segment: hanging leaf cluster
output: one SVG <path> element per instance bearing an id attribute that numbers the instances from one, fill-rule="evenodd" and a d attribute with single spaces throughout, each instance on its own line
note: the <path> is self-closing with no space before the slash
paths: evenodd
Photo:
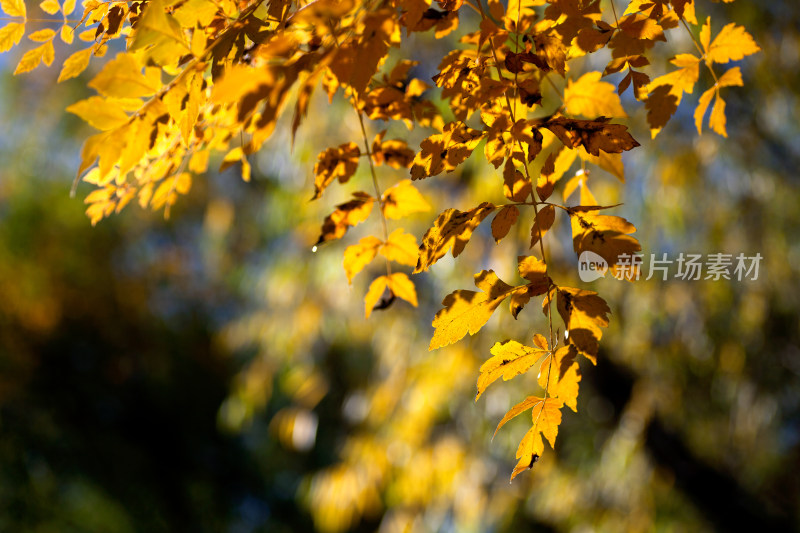
<path id="1" fill-rule="evenodd" d="M 726 137 L 726 90 L 744 84 L 740 66 L 728 66 L 760 50 L 746 29 L 731 22 L 721 28 L 696 16 L 705 7 L 690 0 L 508 0 L 311 0 L 157 0 L 121 2 L 43 0 L 33 16 L 23 0 L 1 0 L 8 23 L 0 29 L 0 53 L 24 45 L 15 75 L 53 64 L 58 40 L 71 51 L 60 65 L 59 83 L 79 76 L 95 61 L 99 68 L 87 85 L 97 93 L 66 108 L 98 131 L 84 141 L 76 180 L 96 187 L 85 199 L 92 224 L 132 203 L 168 212 L 206 170 L 215 152 L 223 170 L 236 165 L 245 181 L 251 180 L 250 158 L 271 136 L 281 115 L 290 111 L 292 138 L 306 121 L 314 90 L 347 102 L 360 123 L 361 136 L 336 139 L 315 158 L 312 198 L 317 201 L 333 187 L 347 187 L 359 169 L 370 174 L 371 190 L 347 190 L 350 199 L 336 206 L 322 223 L 317 245 L 347 237 L 349 228 L 368 222 L 374 233 L 346 246 L 343 264 L 349 282 L 379 259 L 386 271 L 372 280 L 364 299 L 366 316 L 400 299 L 417 306 L 417 288 L 412 276 L 429 270 L 448 253 L 457 259 L 483 221 L 492 216 L 491 233 L 497 243 L 525 224 L 530 252 L 518 258 L 518 279 L 507 282 L 488 269 L 475 274 L 475 290 L 457 290 L 446 296 L 433 321 L 432 351 L 477 333 L 501 306 L 519 320 L 536 299 L 549 325 L 526 342 L 497 342 L 478 373 L 478 399 L 493 382 L 535 372 L 540 389 L 511 408 L 497 427 L 528 411 L 532 421 L 519 446 L 512 478 L 533 466 L 544 452 L 544 441 L 555 446 L 564 405 L 577 412 L 582 359 L 594 364 L 611 309 L 597 292 L 566 286 L 552 276 L 546 238 L 556 224 L 570 224 L 575 254 L 592 251 L 606 260 L 612 272 L 630 280 L 636 277 L 620 260 L 641 250 L 633 224 L 598 203 L 590 187 L 593 171 L 599 168 L 624 182 L 623 153 L 640 146 L 629 131 L 621 96 L 632 106 L 643 105 L 652 137 L 657 136 L 706 72 L 713 85 L 703 88 L 693 115 L 699 134 L 706 127 Z M 482 158 L 496 174 L 496 187 L 508 201 L 445 208 L 420 239 L 403 228 L 404 219 L 431 211 L 422 181 L 458 172 L 469 158 Z M 411 75 L 419 61 L 430 62 L 429 53 L 391 63 L 388 58 L 407 55 L 409 38 L 420 32 L 442 37 L 461 31 L 460 46 L 438 59 L 437 74 L 427 81 Z M 695 48 L 677 53 L 664 74 L 651 78 L 651 49 L 681 32 Z M 386 135 L 393 120 L 426 133 L 419 146 Z M 603 50 L 604 68 L 580 72 L 581 58 Z M 462 16 L 471 9 L 472 27 L 460 27 Z M 118 53 L 108 53 L 111 40 L 119 40 Z M 368 132 L 376 121 L 387 125 L 382 131 Z M 550 201 L 557 188 L 565 203 Z"/>

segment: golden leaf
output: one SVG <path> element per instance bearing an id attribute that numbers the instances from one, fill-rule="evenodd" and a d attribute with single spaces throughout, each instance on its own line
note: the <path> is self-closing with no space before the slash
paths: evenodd
<path id="1" fill-rule="evenodd" d="M 29 39 L 36 42 L 43 42 L 51 40 L 55 35 L 55 30 L 48 28 L 46 29 L 39 30 L 28 35 Z"/>
<path id="2" fill-rule="evenodd" d="M 353 199 L 342 204 L 337 205 L 336 210 L 324 220 L 320 236 L 316 243 L 318 245 L 324 242 L 341 238 L 346 232 L 349 227 L 354 226 L 366 219 L 372 211 L 373 203 L 376 200 L 368 194 L 363 192 L 356 192 Z"/>
<path id="3" fill-rule="evenodd" d="M 24 23 L 10 23 L 0 29 L 0 53 L 7 51 L 20 42 L 24 34 L 25 28 Z"/>
<path id="4" fill-rule="evenodd" d="M 611 312 L 607 304 L 596 292 L 567 287 L 557 287 L 556 294 L 558 311 L 567 329 L 568 339 L 569 344 L 574 345 L 578 352 L 585 356 L 595 365 L 599 346 L 599 340 L 603 337 L 601 328 L 609 326 L 607 314 Z M 546 312 L 552 293 L 544 299 L 543 308 Z"/>
<path id="5" fill-rule="evenodd" d="M 152 77 L 147 77 L 141 72 L 142 67 L 132 54 L 121 52 L 112 60 L 108 62 L 100 72 L 89 82 L 88 86 L 94 88 L 103 95 L 118 98 L 136 98 L 150 96 L 156 93 L 161 87 L 160 81 Z"/>
<path id="6" fill-rule="evenodd" d="M 622 262 L 623 256 L 632 256 L 642 248 L 637 240 L 629 235 L 637 230 L 635 226 L 623 218 L 614 216 L 596 214 L 572 209 L 570 213 L 571 219 L 574 251 L 579 255 L 586 251 L 591 251 L 601 256 L 607 263 L 613 274 L 623 276 L 630 281 L 637 278 L 638 268 L 631 267 L 632 260 L 626 263 Z"/>
<path id="7" fill-rule="evenodd" d="M 0 9 L 8 15 L 12 17 L 26 17 L 26 6 L 24 0 L 0 0 Z"/>
<path id="8" fill-rule="evenodd" d="M 361 239 L 358 244 L 349 246 L 345 249 L 343 265 L 347 276 L 348 282 L 352 283 L 352 279 L 373 260 L 382 244 L 381 240 L 373 236 L 368 236 Z"/>
<path id="9" fill-rule="evenodd" d="M 24 73 L 35 69 L 42 61 L 44 50 L 44 45 L 27 51 L 20 60 L 14 72 L 14 75 Z"/>
<path id="10" fill-rule="evenodd" d="M 576 413 L 577 411 L 577 399 L 579 392 L 579 384 L 581 377 L 579 366 L 575 359 L 577 355 L 577 351 L 573 345 L 567 345 L 560 348 L 553 354 L 548 354 L 541 364 L 538 379 L 539 385 L 547 391 L 547 395 L 561 400 Z"/>
<path id="11" fill-rule="evenodd" d="M 480 366 L 480 374 L 477 381 L 477 394 L 475 400 L 477 401 L 489 385 L 501 377 L 506 381 L 526 372 L 543 356 L 547 354 L 546 349 L 530 347 L 523 345 L 516 341 L 511 340 L 504 343 L 496 342 L 490 351 L 493 356 Z"/>
<path id="12" fill-rule="evenodd" d="M 364 300 L 365 302 L 365 312 L 366 318 L 368 318 L 380 299 L 386 288 L 388 283 L 388 276 L 380 276 L 374 280 L 370 285 Z"/>
<path id="13" fill-rule="evenodd" d="M 483 133 L 472 129 L 461 123 L 451 122 L 445 128 L 442 134 L 436 134 L 422 141 L 420 145 L 421 149 L 414 159 L 411 169 L 412 180 L 421 179 L 437 175 L 445 171 L 450 172 L 454 170 L 469 157 L 482 138 Z"/>
<path id="14" fill-rule="evenodd" d="M 418 305 L 417 297 L 414 284 L 405 273 L 394 273 L 387 279 L 388 286 L 393 295 L 398 297 L 408 302 L 416 308 Z"/>
<path id="15" fill-rule="evenodd" d="M 60 10 L 60 6 L 57 0 L 44 0 L 38 5 L 42 10 L 51 15 L 56 14 Z"/>
<path id="16" fill-rule="evenodd" d="M 116 104 L 99 96 L 94 96 L 87 99 L 77 102 L 66 108 L 67 111 L 77 115 L 92 126 L 103 131 L 110 130 L 125 124 L 129 118 L 127 114 Z"/>
<path id="17" fill-rule="evenodd" d="M 492 204 L 485 202 L 470 211 L 462 212 L 452 208 L 444 211 L 437 218 L 433 226 L 424 234 L 420 248 L 420 257 L 414 273 L 418 273 L 426 270 L 444 256 L 451 247 L 453 257 L 457 257 L 462 252 L 473 232 L 484 218 L 495 208 Z"/>
<path id="18" fill-rule="evenodd" d="M 595 71 L 586 73 L 576 81 L 569 80 L 567 86 L 564 90 L 564 101 L 568 113 L 572 115 L 581 115 L 591 119 L 600 116 L 623 117 L 627 116 L 621 105 L 619 96 L 615 91 L 615 87 L 610 83 L 600 81 L 602 73 Z"/>
<path id="19" fill-rule="evenodd" d="M 378 134 L 373 142 L 371 150 L 372 158 L 376 165 L 385 164 L 395 169 L 406 168 L 410 167 L 415 155 L 414 151 L 410 149 L 404 140 L 394 139 L 383 141 L 385 130 Z"/>
<path id="20" fill-rule="evenodd" d="M 533 425 L 523 438 L 515 456 L 519 460 L 512 473 L 511 480 L 523 471 L 532 468 L 544 450 L 542 435 L 546 438 L 553 448 L 562 418 L 560 408 L 564 405 L 560 400 L 551 398 L 544 399 L 534 397 L 530 397 L 524 401 L 525 405 L 523 411 L 532 408 Z"/>
<path id="21" fill-rule="evenodd" d="M 424 212 L 430 210 L 430 205 L 424 198 L 417 188 L 413 186 L 411 180 L 407 179 L 384 191 L 382 207 L 385 217 L 392 219 L 399 219 L 416 212 Z"/>
<path id="22" fill-rule="evenodd" d="M 535 218 L 534 223 L 531 229 L 531 235 L 530 248 L 533 248 L 552 226 L 555 220 L 555 207 L 551 205 L 547 205 L 540 208 Z"/>
<path id="23" fill-rule="evenodd" d="M 414 266 L 417 264 L 419 251 L 416 239 L 414 235 L 405 232 L 402 228 L 398 228 L 389 235 L 388 239 L 380 250 L 380 253 L 388 259 L 409 266 Z"/>
<path id="24" fill-rule="evenodd" d="M 356 171 L 359 163 L 360 151 L 359 147 L 355 143 L 351 142 L 334 148 L 330 148 L 322 152 L 318 156 L 318 160 L 314 168 L 315 176 L 315 193 L 312 199 L 316 199 L 320 198 L 323 192 L 333 180 L 338 179 L 340 183 L 346 183 L 353 175 Z"/>
<path id="25" fill-rule="evenodd" d="M 66 44 L 72 44 L 74 37 L 74 29 L 67 24 L 66 24 L 61 27 L 60 32 L 60 37 L 62 41 Z"/>
<path id="26" fill-rule="evenodd" d="M 432 324 L 435 329 L 429 348 L 431 350 L 457 342 L 467 334 L 473 335 L 484 326 L 500 303 L 516 291 L 524 291 L 527 286 L 513 287 L 500 280 L 493 271 L 484 270 L 475 275 L 475 284 L 482 292 L 467 290 L 458 290 L 446 296 L 442 303 L 445 307 L 436 314 Z"/>
<path id="27" fill-rule="evenodd" d="M 491 226 L 492 234 L 497 244 L 506 236 L 511 228 L 516 222 L 519 216 L 519 209 L 515 206 L 512 205 L 503 207 L 497 214 L 492 221 Z"/>
<path id="28" fill-rule="evenodd" d="M 752 37 L 742 26 L 738 26 L 734 23 L 727 24 L 707 47 L 705 55 L 706 61 L 710 63 L 726 63 L 730 61 L 737 61 L 742 59 L 746 56 L 759 52 L 761 50 Z M 703 29 L 710 26 L 710 16 Z"/>
<path id="29" fill-rule="evenodd" d="M 532 190 L 531 182 L 515 167 L 512 159 L 507 159 L 503 171 L 504 184 L 503 191 L 506 198 L 516 202 L 525 202 L 530 195 Z"/>
<path id="30" fill-rule="evenodd" d="M 576 120 L 560 117 L 548 121 L 543 125 L 557 136 L 567 148 L 575 148 L 582 145 L 588 153 L 598 157 L 600 150 L 610 153 L 620 153 L 639 146 L 638 142 L 628 133 L 626 126 L 619 124 L 608 124 L 608 118 L 602 117 L 595 120 Z"/>

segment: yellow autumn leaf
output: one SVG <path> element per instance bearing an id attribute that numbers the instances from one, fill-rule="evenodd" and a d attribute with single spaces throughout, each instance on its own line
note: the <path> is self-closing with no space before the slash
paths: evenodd
<path id="1" fill-rule="evenodd" d="M 199 23 L 201 27 L 207 27 L 213 20 L 219 8 L 215 3 L 209 0 L 189 0 L 173 12 L 174 16 L 183 28 L 194 28 Z"/>
<path id="2" fill-rule="evenodd" d="M 385 276 L 380 276 L 374 280 L 370 285 L 364 300 L 365 302 L 365 312 L 366 318 L 369 318 L 370 314 L 377 304 L 380 298 L 384 292 L 387 286 L 389 277 Z"/>
<path id="3" fill-rule="evenodd" d="M 351 283 L 353 278 L 373 260 L 382 244 L 381 240 L 373 236 L 368 236 L 361 239 L 358 244 L 352 245 L 345 249 L 343 264 L 348 281 Z"/>
<path id="4" fill-rule="evenodd" d="M 633 261 L 623 261 L 625 257 L 629 258 L 642 249 L 638 240 L 630 235 L 636 231 L 635 226 L 621 217 L 594 214 L 590 211 L 581 211 L 573 208 L 570 212 L 574 251 L 579 256 L 586 251 L 591 251 L 601 256 L 606 262 L 615 276 L 620 275 L 631 281 L 636 278 L 637 269 L 631 268 Z M 593 202 L 593 197 L 585 197 L 582 191 L 582 200 Z"/>
<path id="5" fill-rule="evenodd" d="M 708 46 L 705 55 L 706 61 L 710 63 L 726 63 L 730 61 L 738 61 L 761 50 L 752 37 L 742 26 L 738 26 L 734 23 L 728 23 L 720 32 Z"/>
<path id="6" fill-rule="evenodd" d="M 25 28 L 24 23 L 10 23 L 0 29 L 0 53 L 7 51 L 20 42 L 24 34 Z"/>
<path id="7" fill-rule="evenodd" d="M 507 235 L 511 228 L 516 222 L 519 216 L 519 210 L 516 206 L 510 205 L 502 208 L 493 219 L 491 225 L 492 235 L 496 243 L 498 243 Z"/>
<path id="8" fill-rule="evenodd" d="M 61 27 L 60 32 L 60 37 L 62 41 L 66 44 L 72 44 L 75 34 L 74 29 L 67 24 L 66 24 Z"/>
<path id="9" fill-rule="evenodd" d="M 113 129 L 126 123 L 130 117 L 115 103 L 98 96 L 94 96 L 87 99 L 77 102 L 66 108 L 67 111 L 77 115 L 92 126 L 102 131 Z"/>
<path id="10" fill-rule="evenodd" d="M 727 137 L 725 109 L 726 104 L 722 97 L 717 93 L 709 120 L 709 127 L 715 132 L 724 137 Z"/>
<path id="11" fill-rule="evenodd" d="M 525 406 L 532 409 L 533 425 L 522 440 L 515 456 L 519 460 L 511 475 L 512 480 L 520 473 L 532 467 L 544 451 L 542 436 L 546 437 L 552 448 L 554 446 L 562 416 L 560 410 L 563 404 L 560 400 L 551 398 L 545 399 L 530 397 L 524 402 L 531 403 L 530 407 Z"/>
<path id="12" fill-rule="evenodd" d="M 442 303 L 445 307 L 436 314 L 432 324 L 435 329 L 429 348 L 431 350 L 457 342 L 467 334 L 473 335 L 484 326 L 500 303 L 514 293 L 526 290 L 526 286 L 513 287 L 500 280 L 493 271 L 484 270 L 475 275 L 475 284 L 482 292 L 467 290 L 457 290 L 445 297 Z"/>
<path id="13" fill-rule="evenodd" d="M 160 89 L 161 85 L 154 77 L 146 77 L 142 72 L 142 67 L 132 54 L 121 52 L 112 60 L 108 62 L 100 72 L 89 82 L 88 86 L 95 89 L 103 95 L 116 98 L 139 98 L 153 95 Z"/>
<path id="14" fill-rule="evenodd" d="M 380 250 L 380 253 L 388 259 L 409 266 L 414 266 L 417 264 L 419 252 L 417 242 L 414 235 L 406 232 L 400 227 L 389 235 L 388 239 Z"/>
<path id="15" fill-rule="evenodd" d="M 384 215 L 390 219 L 399 219 L 416 212 L 425 212 L 430 210 L 430 205 L 424 198 L 417 188 L 413 185 L 410 179 L 406 179 L 385 191 L 383 195 L 383 202 L 382 207 Z"/>
<path id="16" fill-rule="evenodd" d="M 568 113 L 572 115 L 580 115 L 593 119 L 600 116 L 613 117 L 623 117 L 627 116 L 621 105 L 620 99 L 613 84 L 601 81 L 602 72 L 596 71 L 586 73 L 576 81 L 569 80 L 567 86 L 564 90 L 564 101 Z"/>
<path id="17" fill-rule="evenodd" d="M 670 86 L 669 94 L 675 95 L 678 105 L 682 97 L 683 93 L 692 93 L 699 76 L 699 69 L 700 59 L 693 54 L 678 54 L 678 55 L 669 62 L 678 67 L 678 69 L 653 79 L 648 85 L 646 89 L 648 93 L 652 93 L 657 87 L 664 85 Z"/>
<path id="18" fill-rule="evenodd" d="M 579 366 L 575 359 L 577 355 L 577 351 L 573 345 L 567 345 L 560 348 L 553 354 L 548 354 L 542 362 L 538 378 L 539 385 L 547 391 L 547 395 L 561 400 L 574 411 L 577 412 L 577 399 L 579 392 L 579 384 L 581 377 Z"/>
<path id="19" fill-rule="evenodd" d="M 88 48 L 84 50 L 79 50 L 64 60 L 64 64 L 58 76 L 58 82 L 61 82 L 77 76 L 89 66 L 89 60 L 92 56 L 92 48 Z"/>
<path id="20" fill-rule="evenodd" d="M 60 6 L 57 0 L 44 0 L 38 5 L 42 10 L 51 15 L 56 14 L 60 10 Z"/>
<path id="21" fill-rule="evenodd" d="M 51 40 L 55 35 L 55 30 L 47 28 L 45 29 L 39 30 L 28 35 L 29 39 L 36 42 L 43 42 Z"/>
<path id="22" fill-rule="evenodd" d="M 42 61 L 46 66 L 50 66 L 54 60 L 55 54 L 54 46 L 52 41 L 48 41 L 41 46 L 42 50 Z"/>
<path id="23" fill-rule="evenodd" d="M 388 278 L 387 283 L 389 288 L 393 295 L 402 299 L 408 302 L 416 308 L 418 305 L 417 296 L 414 284 L 405 273 L 393 273 Z"/>
<path id="24" fill-rule="evenodd" d="M 484 202 L 472 210 L 464 212 L 451 208 L 446 210 L 439 215 L 431 228 L 429 228 L 423 237 L 420 249 L 420 257 L 414 273 L 418 273 L 426 270 L 440 259 L 452 248 L 452 257 L 457 257 L 462 252 L 469 241 L 474 231 L 483 219 L 496 208 L 492 203 Z"/>
<path id="25" fill-rule="evenodd" d="M 43 46 L 39 46 L 39 47 L 29 50 L 22 56 L 14 72 L 15 75 L 31 71 L 37 67 L 42 61 L 44 50 Z"/>
<path id="26" fill-rule="evenodd" d="M 575 346 L 579 353 L 585 356 L 594 364 L 599 346 L 599 341 L 602 337 L 602 328 L 609 327 L 607 314 L 611 311 L 607 304 L 596 292 L 568 287 L 559 287 L 556 291 L 557 309 L 567 329 L 568 343 Z M 545 311 L 549 308 L 548 304 L 549 294 L 542 305 Z"/>
<path id="27" fill-rule="evenodd" d="M 477 381 L 477 394 L 475 399 L 477 401 L 489 385 L 501 377 L 506 381 L 526 372 L 540 359 L 547 354 L 547 350 L 526 346 L 516 341 L 511 340 L 504 343 L 496 342 L 489 352 L 494 355 L 480 366 L 480 374 Z"/>
<path id="28" fill-rule="evenodd" d="M 26 17 L 26 6 L 24 0 L 0 0 L 0 9 L 8 15 L 14 17 Z"/>

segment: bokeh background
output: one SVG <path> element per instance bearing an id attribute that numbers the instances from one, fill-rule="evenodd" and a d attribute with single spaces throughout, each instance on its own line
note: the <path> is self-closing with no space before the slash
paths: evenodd
<path id="1" fill-rule="evenodd" d="M 87 77 L 56 85 L 57 68 L 11 77 L 20 50 L 0 58 L 0 530 L 48 532 L 264 532 L 425 531 L 464 532 L 569 531 L 788 531 L 800 528 L 800 91 L 800 5 L 791 0 L 762 3 L 739 0 L 732 4 L 699 3 L 698 15 L 711 15 L 715 30 L 731 20 L 746 26 L 764 51 L 741 63 L 746 86 L 727 91 L 729 139 L 695 132 L 691 114 L 699 93 L 686 97 L 675 119 L 651 142 L 641 106 L 627 99 L 631 127 L 643 147 L 626 156 L 626 184 L 598 172 L 589 179 L 600 203 L 625 202 L 616 212 L 635 222 L 645 253 L 762 253 L 758 281 L 642 281 L 629 285 L 607 279 L 581 284 L 566 225 L 548 241 L 562 270 L 557 279 L 598 290 L 614 312 L 595 368 L 584 364 L 578 414 L 566 411 L 556 447 L 530 471 L 508 484 L 516 448 L 527 422 L 516 419 L 491 439 L 495 424 L 506 410 L 536 388 L 534 375 L 494 385 L 477 403 L 473 401 L 478 370 L 495 339 L 527 339 L 545 323 L 533 305 L 517 320 L 500 310 L 481 334 L 435 352 L 427 352 L 431 319 L 442 297 L 456 288 L 469 288 L 474 271 L 491 267 L 506 279 L 514 279 L 515 256 L 526 251 L 526 227 L 497 247 L 483 227 L 457 262 L 445 259 L 417 279 L 420 308 L 400 302 L 364 320 L 362 299 L 371 274 L 361 273 L 349 287 L 341 263 L 343 249 L 379 224 L 372 218 L 339 242 L 310 251 L 323 217 L 352 191 L 369 186 L 364 168 L 347 187 L 331 187 L 323 200 L 311 202 L 313 163 L 320 149 L 360 137 L 353 110 L 319 99 L 291 154 L 286 124 L 253 160 L 254 180 L 242 184 L 235 168 L 197 180 L 169 218 L 133 207 L 91 228 L 80 199 L 68 195 L 86 126 L 62 109 L 84 96 Z M 462 172 L 430 179 L 421 185 L 436 210 L 416 216 L 406 228 L 420 236 L 443 206 L 472 207 L 479 199 L 501 197 L 501 178 L 489 171 L 478 150 Z M 426 79 L 451 43 L 416 38 L 415 45 L 432 52 L 414 73 Z M 692 45 L 677 33 L 653 62 L 651 74 L 663 73 L 668 58 Z M 406 135 L 403 124 L 391 126 L 389 134 Z M 388 185 L 402 177 L 382 170 Z M 373 135 L 385 125 L 367 124 Z M 697 87 L 711 86 L 704 73 Z"/>

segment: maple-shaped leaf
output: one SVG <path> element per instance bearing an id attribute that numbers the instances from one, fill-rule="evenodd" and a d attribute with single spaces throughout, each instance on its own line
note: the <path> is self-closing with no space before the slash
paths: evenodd
<path id="1" fill-rule="evenodd" d="M 430 211 L 430 205 L 424 198 L 417 188 L 413 186 L 411 180 L 406 179 L 385 191 L 383 195 L 382 209 L 385 216 L 391 219 L 400 219 L 412 213 Z"/>
<path id="2" fill-rule="evenodd" d="M 575 346 L 576 350 L 596 365 L 596 357 L 599 347 L 599 340 L 603 337 L 601 328 L 609 326 L 607 314 L 611 311 L 606 303 L 596 292 L 568 287 L 558 287 L 546 296 L 543 302 L 543 310 L 547 315 L 550 300 L 555 297 L 557 301 L 557 309 L 567 329 L 568 343 Z"/>
<path id="3" fill-rule="evenodd" d="M 421 149 L 414 159 L 411 169 L 412 180 L 421 179 L 437 175 L 445 171 L 450 173 L 454 170 L 469 157 L 482 138 L 483 133 L 468 127 L 460 122 L 451 122 L 445 126 L 443 133 L 434 135 L 422 141 L 420 145 Z"/>
<path id="4" fill-rule="evenodd" d="M 368 217 L 371 212 L 375 199 L 367 193 L 363 192 L 357 192 L 353 194 L 353 199 L 347 202 L 337 205 L 335 211 L 324 220 L 320 236 L 316 243 L 318 245 L 324 242 L 341 238 L 346 232 L 349 227 L 354 226 L 363 221 Z"/>
<path id="5" fill-rule="evenodd" d="M 403 299 L 410 303 L 416 308 L 418 304 L 416 291 L 413 283 L 405 273 L 394 273 L 389 276 L 384 275 L 377 278 L 371 283 L 365 298 L 365 314 L 368 319 L 373 310 L 385 308 L 396 297 Z M 380 300 L 387 287 L 392 295 L 385 305 L 381 306 Z"/>
<path id="6" fill-rule="evenodd" d="M 532 467 L 544 451 L 543 435 L 553 449 L 562 417 L 560 409 L 563 405 L 562 400 L 551 398 L 546 399 L 535 397 L 530 397 L 520 404 L 522 411 L 531 409 L 532 413 L 533 425 L 522 439 L 515 456 L 519 460 L 512 473 L 511 480 L 519 474 Z"/>
<path id="7" fill-rule="evenodd" d="M 383 243 L 381 240 L 373 236 L 368 236 L 361 239 L 358 244 L 352 245 L 345 249 L 343 264 L 348 280 L 351 284 L 353 278 L 374 259 Z"/>
<path id="8" fill-rule="evenodd" d="M 641 145 L 628 133 L 626 125 L 608 123 L 609 118 L 601 117 L 595 120 L 578 120 L 559 117 L 547 121 L 543 125 L 558 137 L 566 147 L 575 148 L 582 145 L 590 155 L 599 156 L 600 150 L 610 153 L 620 153 Z"/>
<path id="9" fill-rule="evenodd" d="M 353 175 L 356 171 L 358 166 L 360 154 L 360 149 L 356 143 L 350 142 L 334 148 L 330 148 L 322 152 L 318 156 L 318 160 L 314 168 L 315 178 L 315 193 L 312 199 L 316 199 L 320 198 L 324 190 L 332 183 L 334 179 L 338 179 L 340 183 L 346 183 Z"/>
<path id="10" fill-rule="evenodd" d="M 516 291 L 524 291 L 527 286 L 513 287 L 500 280 L 493 271 L 484 270 L 475 275 L 475 284 L 482 292 L 467 290 L 457 290 L 445 297 L 442 303 L 445 307 L 436 314 L 432 324 L 435 329 L 429 348 L 431 350 L 454 343 L 468 334 L 473 335 L 483 327 L 499 305 Z"/>
<path id="11" fill-rule="evenodd" d="M 417 264 L 419 251 L 416 239 L 414 235 L 405 232 L 402 228 L 398 228 L 388 236 L 388 240 L 383 245 L 380 249 L 380 253 L 388 259 L 408 266 L 414 266 Z"/>
<path id="12" fill-rule="evenodd" d="M 761 50 L 752 37 L 744 28 L 733 23 L 728 23 L 720 32 L 709 45 L 703 42 L 705 49 L 705 58 L 708 63 L 726 63 L 730 61 L 737 61 L 742 59 L 746 56 L 754 54 Z M 701 31 L 701 35 L 710 35 L 710 17 L 708 17 L 706 23 Z M 707 37 L 701 40 L 706 41 Z"/>
<path id="13" fill-rule="evenodd" d="M 638 278 L 638 266 L 634 265 L 631 260 L 625 261 L 641 250 L 639 242 L 629 235 L 637 230 L 635 226 L 620 216 L 601 215 L 586 211 L 571 209 L 570 214 L 572 225 L 573 244 L 574 250 L 578 256 L 588 250 L 601 256 L 607 263 L 615 277 L 631 280 Z"/>
<path id="14" fill-rule="evenodd" d="M 493 356 L 480 367 L 480 374 L 477 381 L 477 394 L 475 400 L 477 401 L 489 385 L 501 377 L 506 381 L 526 372 L 548 353 L 547 349 L 526 346 L 516 341 L 511 340 L 503 343 L 496 342 L 490 351 Z"/>
<path id="15" fill-rule="evenodd" d="M 446 210 L 439 215 L 433 225 L 424 235 L 419 250 L 419 261 L 414 271 L 415 274 L 426 270 L 440 259 L 452 248 L 452 256 L 457 258 L 471 238 L 473 232 L 485 217 L 496 208 L 492 203 L 484 202 L 477 207 L 464 212 L 451 208 Z"/>
<path id="16" fill-rule="evenodd" d="M 572 115 L 579 115 L 592 118 L 599 116 L 620 117 L 627 116 L 621 105 L 619 96 L 615 91 L 615 87 L 611 83 L 600 81 L 602 73 L 596 71 L 586 73 L 576 81 L 569 80 L 567 86 L 564 90 L 564 102 L 568 113 Z"/>
<path id="17" fill-rule="evenodd" d="M 548 395 L 561 400 L 576 413 L 577 411 L 577 399 L 579 392 L 579 383 L 582 379 L 579 366 L 575 359 L 578 353 L 573 344 L 560 347 L 555 353 L 548 353 L 541 364 L 538 379 L 539 385 L 546 390 Z"/>

